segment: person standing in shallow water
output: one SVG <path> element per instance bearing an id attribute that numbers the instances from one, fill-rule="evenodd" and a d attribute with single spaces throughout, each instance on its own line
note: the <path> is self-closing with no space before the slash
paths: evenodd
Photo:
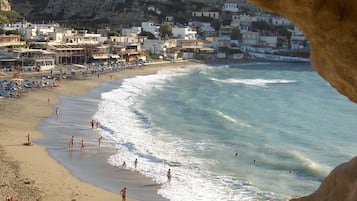
<path id="1" fill-rule="evenodd" d="M 72 150 L 74 145 L 74 136 L 72 136 L 70 141 L 69 144 L 69 149 Z"/>
<path id="2" fill-rule="evenodd" d="M 91 128 L 94 129 L 95 121 L 93 120 L 91 120 L 90 124 L 91 122 Z"/>
<path id="3" fill-rule="evenodd" d="M 81 140 L 81 151 L 84 151 L 85 143 L 84 145 L 84 140 Z"/>
<path id="4" fill-rule="evenodd" d="M 59 108 L 57 106 L 56 111 L 56 118 L 58 121 L 59 117 Z"/>
<path id="5" fill-rule="evenodd" d="M 171 174 L 171 169 L 168 169 L 167 176 L 167 183 L 171 183 L 172 173 Z"/>
<path id="6" fill-rule="evenodd" d="M 137 169 L 138 160 L 136 159 L 135 158 L 134 165 L 135 169 Z"/>
<path id="7" fill-rule="evenodd" d="M 101 135 L 98 139 L 99 147 L 101 146 L 101 142 L 103 138 Z"/>

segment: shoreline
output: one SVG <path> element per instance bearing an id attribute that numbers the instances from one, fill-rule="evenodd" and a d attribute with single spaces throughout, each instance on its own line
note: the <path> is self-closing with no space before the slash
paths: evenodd
<path id="1" fill-rule="evenodd" d="M 34 143 L 33 146 L 25 146 L 26 137 L 29 133 L 35 141 L 43 138 L 45 134 L 41 132 L 37 128 L 44 119 L 54 114 L 53 107 L 60 102 L 59 96 L 78 96 L 88 93 L 89 89 L 97 88 L 103 82 L 107 82 L 139 75 L 147 75 L 155 73 L 164 68 L 176 68 L 183 65 L 198 64 L 198 62 L 187 61 L 175 63 L 151 64 L 140 67 L 102 74 L 98 77 L 94 75 L 78 80 L 64 79 L 59 87 L 36 89 L 25 94 L 18 98 L 10 98 L 0 99 L 0 135 L 2 139 L 0 143 L 1 166 L 1 175 L 3 179 L 1 183 L 0 194 L 3 198 L 8 195 L 20 200 L 106 200 L 120 200 L 119 192 L 120 186 L 115 193 L 82 181 L 78 178 L 61 164 L 50 156 L 46 147 Z M 128 201 L 134 201 L 131 194 L 129 188 Z M 50 99 L 50 103 L 48 106 L 48 99 Z"/>
<path id="2" fill-rule="evenodd" d="M 136 171 L 129 170 L 120 166 L 116 167 L 106 161 L 113 155 L 117 154 L 121 150 L 114 147 L 110 140 L 103 139 L 100 147 L 98 144 L 98 139 L 102 130 L 101 126 L 92 129 L 89 122 L 93 119 L 93 115 L 98 111 L 98 105 L 101 100 L 101 94 L 116 89 L 121 85 L 122 79 L 101 83 L 97 88 L 91 89 L 85 94 L 78 96 L 60 96 L 61 103 L 52 108 L 59 108 L 60 112 L 58 121 L 55 114 L 43 120 L 38 127 L 39 130 L 47 135 L 43 138 L 35 140 L 35 144 L 44 145 L 52 158 L 56 160 L 82 181 L 92 184 L 115 193 L 123 187 L 127 187 L 131 197 L 138 200 L 155 201 L 168 201 L 156 193 L 160 185 L 158 185 L 148 178 Z M 72 136 L 74 136 L 74 145 L 72 149 L 69 149 L 68 144 Z M 81 150 L 81 140 L 83 140 L 85 145 L 84 150 Z M 132 161 L 128 161 L 128 167 L 133 165 Z M 138 169 L 140 171 L 140 163 Z"/>

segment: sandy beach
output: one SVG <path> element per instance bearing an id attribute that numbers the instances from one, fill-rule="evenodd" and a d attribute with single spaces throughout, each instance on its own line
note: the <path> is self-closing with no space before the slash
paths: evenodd
<path id="1" fill-rule="evenodd" d="M 72 175 L 71 171 L 62 166 L 59 162 L 50 157 L 45 147 L 35 143 L 36 139 L 40 139 L 44 137 L 44 133 L 41 133 L 37 128 L 42 121 L 54 113 L 53 105 L 59 104 L 59 96 L 76 96 L 84 94 L 90 89 L 98 87 L 100 83 L 121 79 L 138 75 L 146 75 L 155 73 L 162 68 L 183 66 L 190 63 L 172 63 L 168 64 L 151 65 L 102 74 L 100 76 L 92 75 L 78 79 L 63 79 L 59 87 L 48 87 L 39 89 L 35 89 L 27 93 L 21 93 L 21 98 L 6 98 L 0 99 L 0 136 L 2 140 L 0 142 L 0 172 L 2 179 L 0 183 L 0 195 L 2 200 L 8 195 L 20 200 L 84 200 L 88 201 L 95 200 L 121 200 L 119 192 L 123 186 L 118 186 L 117 192 L 113 192 L 84 182 Z M 31 146 L 25 145 L 29 133 L 35 142 Z M 136 174 L 128 173 L 126 179 L 136 179 Z M 131 194 L 129 187 L 128 194 L 128 200 L 135 200 Z M 0 79 L 10 79 L 6 78 L 0 77 Z"/>

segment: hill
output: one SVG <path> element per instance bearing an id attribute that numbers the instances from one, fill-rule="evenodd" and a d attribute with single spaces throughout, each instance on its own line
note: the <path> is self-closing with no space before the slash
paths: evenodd
<path id="1" fill-rule="evenodd" d="M 209 10 L 221 8 L 219 7 L 221 6 L 211 5 L 198 0 L 190 0 L 182 1 L 178 0 L 172 1 L 168 1 L 164 3 L 155 1 L 139 0 L 107 0 L 103 1 L 91 0 L 78 0 L 74 1 L 70 0 L 12 0 L 12 8 L 25 16 L 27 20 L 32 22 L 53 21 L 65 24 L 78 24 L 90 26 L 107 26 L 116 27 L 135 26 L 140 25 L 140 21 L 154 20 L 152 21 L 160 22 L 164 20 L 166 16 L 173 16 L 176 22 L 185 23 L 190 18 L 192 11 L 199 10 Z M 147 9 L 150 7 L 155 9 L 155 11 Z"/>

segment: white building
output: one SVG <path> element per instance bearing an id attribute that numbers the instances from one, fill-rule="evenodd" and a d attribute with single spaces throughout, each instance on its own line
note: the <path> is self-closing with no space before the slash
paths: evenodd
<path id="1" fill-rule="evenodd" d="M 55 67 L 55 53 L 50 51 L 45 50 L 35 49 L 20 48 L 18 49 L 13 49 L 11 53 L 21 64 L 21 69 L 24 70 L 38 70 L 40 71 L 52 69 Z"/>
<path id="2" fill-rule="evenodd" d="M 173 36 L 174 38 L 185 39 L 196 39 L 197 31 L 195 31 L 188 27 L 173 27 L 172 30 Z"/>
<path id="3" fill-rule="evenodd" d="M 277 36 L 260 36 L 260 45 L 268 47 L 276 47 L 277 45 Z"/>
<path id="4" fill-rule="evenodd" d="M 238 3 L 231 2 L 228 2 L 224 3 L 223 7 L 223 11 L 234 12 L 239 12 Z"/>
<path id="5" fill-rule="evenodd" d="M 197 17 L 206 17 L 215 19 L 219 19 L 219 12 L 209 12 L 195 11 L 196 12 L 192 12 L 192 16 Z"/>
<path id="6" fill-rule="evenodd" d="M 141 22 L 141 25 L 142 31 L 150 32 L 151 33 L 157 38 L 159 38 L 160 32 L 159 33 L 160 26 L 155 24 L 151 22 Z"/>
<path id="7" fill-rule="evenodd" d="M 234 21 L 240 23 L 247 23 L 251 24 L 253 22 L 257 22 L 258 20 L 258 16 L 251 16 L 247 14 L 241 14 L 239 15 L 232 15 L 232 21 Z"/>
<path id="8" fill-rule="evenodd" d="M 273 17 L 272 20 L 272 25 L 275 26 L 289 26 L 293 24 L 286 18 L 282 17 L 281 17 Z"/>
<path id="9" fill-rule="evenodd" d="M 63 28 L 58 28 L 53 32 L 49 32 L 48 35 L 48 39 L 50 42 L 61 43 L 59 42 L 64 42 L 63 38 L 67 36 L 71 36 L 74 35 L 74 31 L 69 29 Z"/>
<path id="10" fill-rule="evenodd" d="M 125 36 L 137 36 L 141 33 L 142 29 L 141 27 L 132 27 L 130 28 L 126 28 L 122 29 L 122 35 Z"/>
<path id="11" fill-rule="evenodd" d="M 99 34 L 89 34 L 85 32 L 81 33 L 82 32 L 78 32 L 72 35 L 69 35 L 63 36 L 63 40 L 65 43 L 80 44 L 99 44 L 103 42 L 106 38 L 102 39 L 102 36 Z"/>
<path id="12" fill-rule="evenodd" d="M 131 44 L 136 43 L 141 44 L 142 42 L 139 37 L 133 36 L 110 36 L 110 39 L 109 40 L 114 44 L 121 44 L 123 45 L 127 44 Z"/>
<path id="13" fill-rule="evenodd" d="M 161 54 L 165 55 L 168 50 L 168 49 L 176 47 L 176 40 L 164 40 L 152 39 L 148 39 L 144 41 L 143 48 L 149 51 L 150 51 L 151 54 L 155 54 L 156 55 Z"/>
<path id="14" fill-rule="evenodd" d="M 159 15 L 161 14 L 161 10 L 157 8 L 154 6 L 149 6 L 148 9 L 148 11 L 150 11 L 154 12 Z"/>
<path id="15" fill-rule="evenodd" d="M 260 36 L 259 32 L 246 32 L 242 33 L 242 43 L 245 45 L 259 45 L 260 40 Z"/>
<path id="16" fill-rule="evenodd" d="M 204 36 L 209 37 L 217 36 L 216 35 L 216 30 L 212 27 L 210 23 L 202 23 L 200 27 L 199 28 L 200 32 L 204 34 Z"/>
<path id="17" fill-rule="evenodd" d="M 174 17 L 172 16 L 166 16 L 165 19 L 166 22 L 173 22 L 174 21 Z"/>
<path id="18" fill-rule="evenodd" d="M 239 27 L 241 33 L 246 32 L 248 32 L 250 29 L 252 22 L 256 22 L 258 21 L 258 17 L 256 16 L 251 16 L 247 14 L 241 14 L 239 15 L 232 15 L 232 19 L 231 26 L 234 27 Z"/>
<path id="19" fill-rule="evenodd" d="M 46 38 L 47 38 L 49 32 L 54 32 L 56 28 L 60 27 L 61 26 L 57 23 L 53 23 L 45 24 L 46 23 L 40 24 L 33 24 L 26 21 L 21 21 L 23 22 L 17 22 L 13 24 L 3 24 L 2 29 L 5 30 L 16 30 L 23 34 L 26 40 L 36 40 Z"/>
<path id="20" fill-rule="evenodd" d="M 295 26 L 293 31 L 289 29 L 289 30 L 292 34 L 291 38 L 290 39 L 291 50 L 295 50 L 308 49 L 309 47 L 309 42 L 300 29 Z"/>
<path id="21" fill-rule="evenodd" d="M 263 21 L 269 24 L 271 24 L 271 20 L 272 18 L 271 14 L 265 13 L 261 13 L 260 15 L 259 13 L 258 20 L 259 21 Z"/>

